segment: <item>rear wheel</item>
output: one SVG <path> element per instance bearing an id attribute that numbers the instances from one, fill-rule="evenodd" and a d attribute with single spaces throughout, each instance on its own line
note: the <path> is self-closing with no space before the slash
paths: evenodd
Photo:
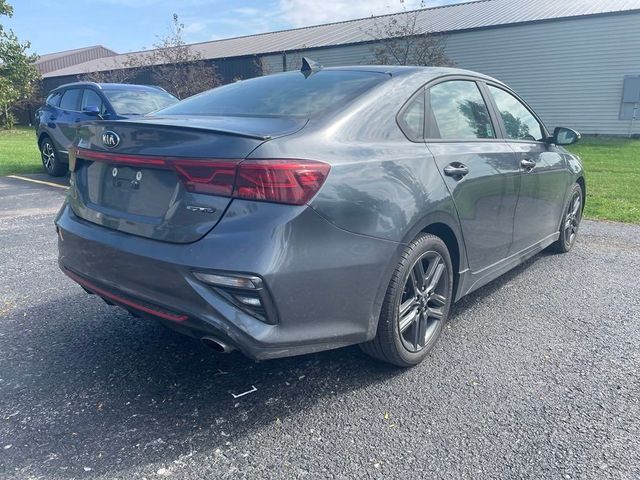
<path id="1" fill-rule="evenodd" d="M 564 214 L 560 229 L 560 236 L 557 242 L 552 245 L 551 249 L 558 253 L 566 253 L 572 248 L 576 240 L 580 223 L 582 217 L 583 203 L 583 192 L 580 185 L 576 183 L 573 188 L 571 194 L 570 199 Z"/>
<path id="2" fill-rule="evenodd" d="M 434 346 L 448 317 L 452 298 L 453 272 L 449 253 L 443 241 L 434 235 L 422 234 L 406 248 L 390 282 L 381 311 L 376 337 L 371 341 L 360 346 L 364 352 L 378 359 L 403 367 L 409 367 L 420 363 Z"/>
<path id="3" fill-rule="evenodd" d="M 51 140 L 47 135 L 40 142 L 40 150 L 42 163 L 47 172 L 51 176 L 58 177 L 64 175 L 67 169 L 66 164 L 62 163 L 56 149 Z"/>

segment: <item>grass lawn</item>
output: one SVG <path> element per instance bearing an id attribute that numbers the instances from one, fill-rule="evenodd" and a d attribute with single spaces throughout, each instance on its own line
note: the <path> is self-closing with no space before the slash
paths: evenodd
<path id="1" fill-rule="evenodd" d="M 581 156 L 586 171 L 587 181 L 587 200 L 585 214 L 587 218 L 636 223 L 640 223 L 640 140 L 605 137 L 587 137 L 568 149 Z M 44 171 L 41 163 L 33 128 L 19 128 L 11 131 L 0 130 L 0 175 L 40 172 Z"/>
<path id="2" fill-rule="evenodd" d="M 597 137 L 588 137 L 583 139 L 578 143 L 569 147 L 572 152 L 578 154 L 582 159 L 586 173 L 587 193 L 585 212 L 587 218 L 636 223 L 640 223 L 640 139 L 632 139 Z"/>
<path id="3" fill-rule="evenodd" d="M 36 136 L 33 128 L 21 127 L 13 130 L 8 130 L 0 129 L 0 175 L 5 175 L 21 173 L 27 173 L 44 172 L 36 142 Z"/>

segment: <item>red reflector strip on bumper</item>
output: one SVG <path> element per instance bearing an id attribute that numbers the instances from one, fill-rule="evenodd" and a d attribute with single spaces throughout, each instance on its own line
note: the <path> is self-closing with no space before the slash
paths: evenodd
<path id="1" fill-rule="evenodd" d="M 188 316 L 171 313 L 154 309 L 116 294 L 107 291 L 78 276 L 65 268 L 63 269 L 64 273 L 77 283 L 98 295 L 119 304 L 128 306 L 135 309 L 152 315 L 157 317 L 176 322 L 181 322 L 187 320 Z"/>

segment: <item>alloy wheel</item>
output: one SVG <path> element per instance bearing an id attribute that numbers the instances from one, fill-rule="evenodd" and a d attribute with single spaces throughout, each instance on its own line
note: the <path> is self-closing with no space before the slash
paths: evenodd
<path id="1" fill-rule="evenodd" d="M 446 264 L 441 255 L 433 251 L 427 251 L 413 264 L 405 283 L 399 307 L 398 326 L 401 340 L 405 349 L 412 353 L 419 352 L 427 346 L 432 338 L 437 332 L 438 323 L 443 321 L 447 302 L 446 294 L 449 290 L 449 277 Z"/>
<path id="2" fill-rule="evenodd" d="M 55 152 L 50 142 L 46 141 L 43 142 L 41 151 L 42 159 L 44 165 L 47 170 L 52 170 L 55 160 Z"/>
<path id="3" fill-rule="evenodd" d="M 564 237 L 567 246 L 571 246 L 575 241 L 581 218 L 582 208 L 581 210 L 582 202 L 580 191 L 575 191 L 570 202 L 564 222 Z"/>

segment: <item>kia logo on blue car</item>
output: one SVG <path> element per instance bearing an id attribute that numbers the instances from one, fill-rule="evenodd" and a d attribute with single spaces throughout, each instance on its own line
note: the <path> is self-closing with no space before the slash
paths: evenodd
<path id="1" fill-rule="evenodd" d="M 120 142 L 120 137 L 115 132 L 111 131 L 107 131 L 103 133 L 102 138 L 103 144 L 107 147 L 111 148 L 115 148 Z"/>

